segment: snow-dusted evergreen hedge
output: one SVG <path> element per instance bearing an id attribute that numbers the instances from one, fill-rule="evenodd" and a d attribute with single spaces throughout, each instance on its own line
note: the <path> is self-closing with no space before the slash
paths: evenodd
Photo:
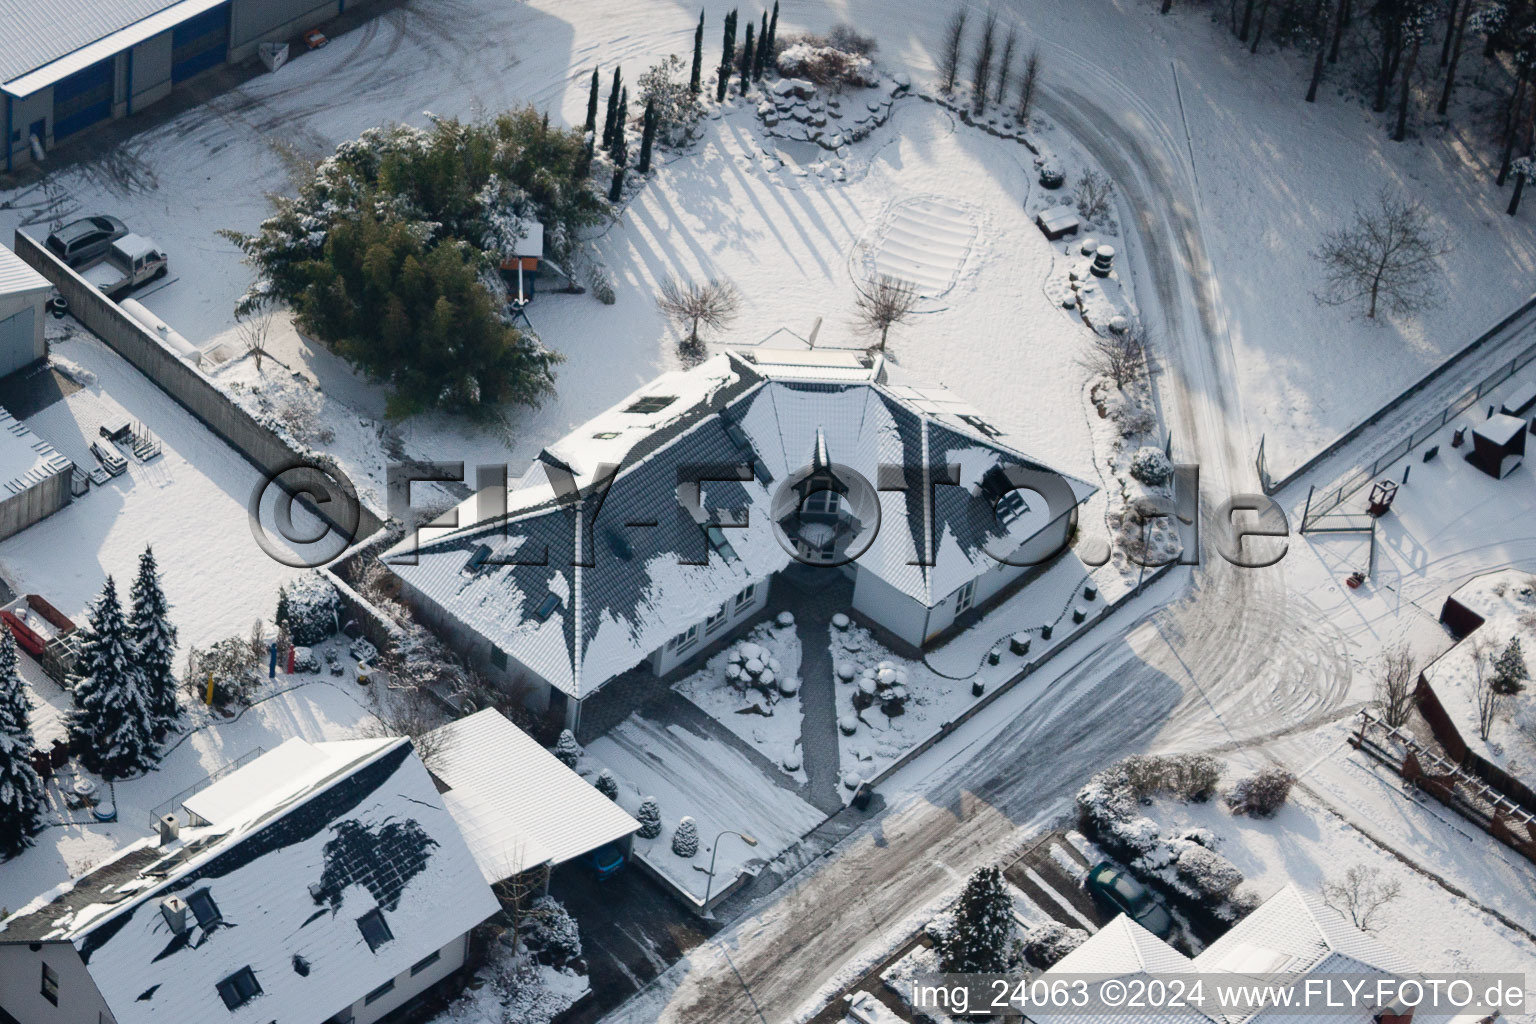
<path id="1" fill-rule="evenodd" d="M 340 602 L 335 588 L 320 571 L 312 571 L 281 587 L 275 619 L 278 624 L 285 626 L 293 643 L 299 646 L 314 646 L 335 633 L 339 625 Z"/>

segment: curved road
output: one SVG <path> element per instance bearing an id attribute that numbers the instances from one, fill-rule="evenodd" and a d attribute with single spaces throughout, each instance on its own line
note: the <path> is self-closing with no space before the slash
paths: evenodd
<path id="1" fill-rule="evenodd" d="M 1067 810 L 1075 787 L 1093 770 L 1131 752 L 1149 749 L 1240 749 L 1339 714 L 1351 673 L 1343 638 L 1307 604 L 1285 594 L 1283 565 L 1264 570 L 1239 570 L 1214 556 L 1163 587 L 1176 598 L 1114 634 L 1114 619 L 1099 627 L 1104 634 L 986 741 L 948 753 L 951 760 L 924 782 L 921 796 L 892 807 L 839 844 L 828 861 L 783 886 L 768 901 L 691 955 L 609 1020 L 713 1022 L 796 1020 L 814 1012 L 842 969 L 888 947 L 917 924 L 912 915 L 953 889 L 974 867 L 997 862 L 1032 831 Z M 1073 132 L 1117 183 L 1134 213 L 1139 280 L 1152 283 L 1164 318 L 1162 401 L 1182 458 L 1202 467 L 1204 548 L 1211 552 L 1212 506 L 1228 494 L 1257 490 L 1216 285 L 1203 243 L 1190 168 L 1180 157 L 1182 138 L 1163 127 L 1125 89 L 1110 82 L 1115 110 L 1069 87 L 1047 88 L 1040 109 Z"/>

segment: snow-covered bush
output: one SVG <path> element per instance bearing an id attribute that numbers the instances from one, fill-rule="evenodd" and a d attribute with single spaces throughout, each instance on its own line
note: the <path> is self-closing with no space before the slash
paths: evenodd
<path id="1" fill-rule="evenodd" d="M 211 680 L 213 705 L 225 712 L 249 705 L 262 677 L 258 671 L 258 661 L 249 638 L 236 636 L 223 639 L 204 649 L 194 649 L 189 652 L 187 685 L 199 703 L 206 701 Z"/>
<path id="2" fill-rule="evenodd" d="M 1267 767 L 1235 784 L 1225 798 L 1234 812 L 1262 818 L 1272 817 L 1286 802 L 1291 788 L 1296 780 L 1293 774 L 1279 767 Z"/>
<path id="3" fill-rule="evenodd" d="M 648 103 L 654 103 L 657 117 L 657 137 L 668 145 L 677 146 L 686 141 L 689 130 L 699 119 L 703 111 L 702 105 L 690 88 L 688 71 L 681 58 L 676 55 L 669 55 L 642 74 L 638 83 L 641 110 Z"/>
<path id="4" fill-rule="evenodd" d="M 791 41 L 781 48 L 777 57 L 777 66 L 780 73 L 787 77 L 807 79 L 817 85 L 841 89 L 846 86 L 867 87 L 879 84 L 879 74 L 872 61 L 861 53 L 839 49 L 826 40 L 805 37 Z"/>
<path id="5" fill-rule="evenodd" d="M 335 588 L 320 571 L 316 570 L 305 574 L 280 588 L 275 618 L 276 622 L 286 628 L 294 644 L 301 646 L 313 646 L 334 634 L 339 627 L 340 601 Z"/>
<path id="6" fill-rule="evenodd" d="M 605 768 L 598 775 L 594 783 L 596 789 L 611 800 L 617 800 L 619 793 L 619 782 L 611 770 Z"/>
<path id="7" fill-rule="evenodd" d="M 549 896 L 541 896 L 531 903 L 523 919 L 521 936 L 528 949 L 536 954 L 541 962 L 560 968 L 581 957 L 582 949 L 578 925 L 561 903 Z"/>
<path id="8" fill-rule="evenodd" d="M 295 673 L 302 673 L 311 674 L 320 672 L 320 663 L 319 659 L 311 648 L 303 646 L 294 646 L 293 651 L 293 669 Z"/>
<path id="9" fill-rule="evenodd" d="M 1204 900 L 1212 904 L 1218 903 L 1243 882 L 1244 878 L 1240 870 L 1227 858 L 1203 846 L 1190 842 L 1179 853 L 1175 863 L 1178 877 L 1189 885 Z"/>
<path id="10" fill-rule="evenodd" d="M 556 745 L 553 751 L 554 755 L 568 767 L 574 769 L 579 762 L 582 752 L 571 730 L 565 728 L 560 734 Z"/>
<path id="11" fill-rule="evenodd" d="M 1222 770 L 1220 762 L 1210 755 L 1196 754 L 1133 756 L 1122 761 L 1129 780 L 1139 799 L 1159 794 L 1167 794 L 1181 800 L 1200 802 L 1207 800 L 1215 793 Z"/>
<path id="12" fill-rule="evenodd" d="M 1129 470 L 1132 477 L 1149 486 L 1160 486 L 1167 482 L 1173 474 L 1173 464 L 1161 448 L 1147 446 L 1139 449 L 1131 459 Z"/>
<path id="13" fill-rule="evenodd" d="M 693 818 L 686 816 L 680 820 L 679 824 L 672 837 L 671 847 L 674 854 L 681 857 L 690 858 L 698 853 L 699 840 L 697 826 Z"/>
<path id="14" fill-rule="evenodd" d="M 646 796 L 637 809 L 636 818 L 640 825 L 639 834 L 642 838 L 652 839 L 660 835 L 662 828 L 662 823 L 659 804 L 655 796 Z"/>
<path id="15" fill-rule="evenodd" d="M 1024 934 L 1022 950 L 1026 960 L 1037 969 L 1046 970 L 1052 967 L 1087 940 L 1089 934 L 1081 928 L 1069 928 L 1055 919 L 1029 928 Z"/>

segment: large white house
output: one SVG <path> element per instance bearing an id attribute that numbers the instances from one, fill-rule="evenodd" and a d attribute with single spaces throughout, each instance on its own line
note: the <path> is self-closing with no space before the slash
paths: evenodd
<path id="1" fill-rule="evenodd" d="M 508 489 L 484 490 L 456 509 L 455 526 L 418 531 L 384 556 L 420 616 L 454 637 L 479 670 L 507 684 L 528 686 L 531 705 L 551 708 L 576 728 L 582 703 L 616 677 L 638 667 L 664 676 L 761 612 L 779 573 L 839 572 L 853 581 L 852 610 L 914 647 L 921 647 L 1065 547 L 1090 484 L 1055 473 L 1009 445 L 1000 428 L 946 390 L 913 380 L 880 357 L 851 352 L 759 348 L 719 354 L 691 369 L 666 373 L 541 453 L 534 466 Z"/>
<path id="2" fill-rule="evenodd" d="M 205 1024 L 369 1024 L 408 1002 L 465 964 L 470 931 L 500 907 L 442 798 L 407 738 L 310 743 L 295 738 L 185 800 L 185 817 L 162 821 L 160 832 L 0 920 L 0 1022 L 27 1024 L 148 1024 L 171 1021 Z"/>

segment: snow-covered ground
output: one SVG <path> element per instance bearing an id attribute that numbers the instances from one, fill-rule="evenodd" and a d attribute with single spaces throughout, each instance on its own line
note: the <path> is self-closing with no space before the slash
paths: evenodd
<path id="1" fill-rule="evenodd" d="M 704 667 L 672 685 L 677 691 L 777 765 L 798 783 L 807 781 L 799 751 L 803 724 L 803 712 L 799 693 L 788 697 L 774 689 L 771 698 L 758 689 L 744 689 L 732 684 L 726 673 L 734 652 L 740 652 L 743 644 L 758 644 L 778 665 L 777 676 L 798 680 L 801 660 L 800 640 L 793 625 L 785 629 L 767 621 L 753 628 L 745 639 L 709 658 Z"/>

